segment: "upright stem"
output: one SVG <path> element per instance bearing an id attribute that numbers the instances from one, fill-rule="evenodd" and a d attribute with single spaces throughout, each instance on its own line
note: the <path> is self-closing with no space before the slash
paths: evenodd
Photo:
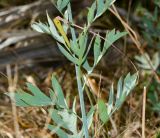
<path id="1" fill-rule="evenodd" d="M 83 90 L 81 78 L 82 76 L 81 75 L 81 71 L 80 66 L 75 65 L 77 66 L 75 67 L 76 71 L 76 75 L 77 79 L 78 91 L 80 100 L 81 114 L 82 114 L 83 128 L 82 129 L 84 130 L 85 138 L 89 138 L 88 127 L 87 122 L 87 118 L 85 109 L 84 100 Z"/>
<path id="2" fill-rule="evenodd" d="M 81 114 L 82 114 L 83 127 L 82 129 L 84 130 L 85 138 L 89 138 L 88 127 L 87 118 L 85 110 L 84 99 L 83 92 L 82 79 L 80 66 L 75 65 L 76 75 L 77 79 L 78 91 L 80 99 Z M 69 21 L 73 23 L 72 14 L 70 3 L 68 5 Z M 71 27 L 72 40 L 75 41 L 76 41 L 76 34 L 74 28 Z"/>

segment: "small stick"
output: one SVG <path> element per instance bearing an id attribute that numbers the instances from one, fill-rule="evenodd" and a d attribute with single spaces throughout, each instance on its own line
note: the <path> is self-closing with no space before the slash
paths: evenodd
<path id="1" fill-rule="evenodd" d="M 18 78 L 18 74 L 17 70 L 18 72 L 17 66 L 15 66 L 15 74 L 13 77 L 11 71 L 11 66 L 9 65 L 8 64 L 6 68 L 8 79 L 8 86 L 9 84 L 8 89 L 8 91 L 12 94 L 14 95 L 14 91 L 16 90 Z M 13 121 L 15 133 L 15 137 L 18 138 L 22 138 L 22 136 L 20 132 L 17 116 L 17 108 L 15 102 L 11 100 L 12 110 L 13 117 Z"/>
<path id="2" fill-rule="evenodd" d="M 146 87 L 144 87 L 143 92 L 143 101 L 142 114 L 142 138 L 145 138 L 145 115 L 146 101 L 146 94 L 147 90 L 146 92 Z"/>

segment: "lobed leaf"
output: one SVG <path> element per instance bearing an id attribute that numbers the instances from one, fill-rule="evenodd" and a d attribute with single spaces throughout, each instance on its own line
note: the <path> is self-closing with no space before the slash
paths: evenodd
<path id="1" fill-rule="evenodd" d="M 105 54 L 106 50 L 117 40 L 128 33 L 124 32 L 116 32 L 114 28 L 113 30 L 106 34 L 106 36 L 103 48 L 102 53 Z"/>
<path id="2" fill-rule="evenodd" d="M 36 22 L 31 25 L 32 29 L 34 29 L 36 31 L 41 33 L 45 33 L 50 34 L 50 31 L 48 27 L 48 24 L 45 24 L 40 22 L 38 23 Z"/>
<path id="3" fill-rule="evenodd" d="M 160 63 L 159 54 L 157 51 L 153 56 L 152 61 L 151 59 L 147 53 L 142 54 L 144 55 L 139 56 L 135 56 L 135 58 L 138 62 L 137 65 L 141 68 L 145 70 L 152 70 L 151 65 L 156 71 Z M 150 61 L 150 65 L 149 62 L 148 61 Z"/>
<path id="4" fill-rule="evenodd" d="M 17 106 L 25 106 L 23 107 L 32 106 L 43 106 L 54 105 L 54 101 L 53 101 L 47 96 L 37 87 L 29 83 L 27 83 L 27 88 L 30 90 L 32 94 L 30 94 L 22 90 L 20 90 L 13 94 L 6 94 L 13 100 L 15 100 Z"/>
<path id="5" fill-rule="evenodd" d="M 106 36 L 105 41 L 101 52 L 101 46 L 100 48 L 101 42 L 100 36 L 97 35 L 94 43 L 94 63 L 92 67 L 89 64 L 86 58 L 87 57 L 84 57 L 85 61 L 84 59 L 83 67 L 88 73 L 89 75 L 93 70 L 94 68 L 98 63 L 109 47 L 117 40 L 121 37 L 127 34 L 125 33 L 127 32 L 115 32 L 115 29 L 113 29 L 113 30 L 106 34 Z"/>
<path id="6" fill-rule="evenodd" d="M 75 64 L 79 65 L 79 60 L 77 58 L 72 56 L 64 47 L 63 49 L 63 45 L 62 47 L 58 42 L 59 51 L 60 50 L 66 58 Z"/>
<path id="7" fill-rule="evenodd" d="M 111 113 L 113 107 L 114 97 L 114 90 L 113 85 L 112 83 L 110 90 L 108 104 L 108 109 L 107 110 L 108 114 L 112 114 Z"/>
<path id="8" fill-rule="evenodd" d="M 117 86 L 117 92 L 115 104 L 113 106 L 114 100 L 114 92 L 113 85 L 111 86 L 110 91 L 108 104 L 106 105 L 104 101 L 100 99 L 97 104 L 98 104 L 98 111 L 100 118 L 103 123 L 106 123 L 110 117 L 116 110 L 120 108 L 120 107 L 123 103 L 126 98 L 133 88 L 135 87 L 137 79 L 137 74 L 131 75 L 130 74 L 129 72 L 123 81 L 122 76 L 119 80 Z"/>
<path id="9" fill-rule="evenodd" d="M 115 1 L 116 0 L 96 0 L 89 9 L 87 18 L 88 24 L 89 27 L 92 22 L 93 22 L 105 12 Z"/>
<path id="10" fill-rule="evenodd" d="M 59 137 L 63 137 L 64 136 L 70 138 L 82 138 L 84 135 L 84 131 L 82 128 L 78 133 L 77 125 L 78 127 L 77 120 L 78 116 L 75 109 L 76 108 L 75 104 L 76 106 L 76 100 L 74 99 L 73 105 L 71 110 L 61 109 L 63 110 L 57 110 L 53 109 L 49 110 L 51 117 L 51 118 L 54 122 L 55 123 L 59 126 L 57 127 L 54 126 L 56 125 L 49 125 L 48 127 L 52 132 L 56 133 Z M 93 120 L 94 108 L 92 107 L 88 113 L 87 115 L 88 129 L 89 129 L 91 125 Z M 73 134 L 71 134 L 67 132 L 71 132 Z M 64 131 L 64 129 L 66 130 L 68 131 Z M 83 129 L 83 126 L 82 127 Z"/>
<path id="11" fill-rule="evenodd" d="M 79 57 L 82 58 L 84 56 L 87 46 L 88 34 L 86 30 L 84 30 L 80 35 L 78 39 L 80 51 Z"/>
<path id="12" fill-rule="evenodd" d="M 70 1 L 71 0 L 58 0 L 57 3 L 57 8 L 61 13 L 66 6 L 67 6 Z"/>
<path id="13" fill-rule="evenodd" d="M 15 101 L 17 106 L 21 106 L 25 107 L 30 106 L 42 106 L 57 105 L 62 108 L 63 108 L 67 109 L 68 107 L 65 100 L 62 89 L 61 88 L 58 82 L 54 76 L 52 76 L 52 84 L 53 90 L 50 90 L 50 97 L 46 96 L 38 87 L 31 84 L 32 83 L 27 83 L 27 87 L 31 94 L 28 93 L 22 90 L 21 89 L 14 93 L 11 93 L 7 94 L 11 99 Z"/>
<path id="14" fill-rule="evenodd" d="M 52 76 L 52 85 L 54 92 L 56 95 L 58 100 L 57 100 L 56 104 L 62 107 L 67 109 L 68 107 L 66 103 L 64 95 L 62 89 L 60 85 L 55 77 L 56 76 Z"/>
<path id="15" fill-rule="evenodd" d="M 95 1 L 89 9 L 88 16 L 87 17 L 88 25 L 89 25 L 93 22 L 94 18 L 94 16 L 96 8 L 96 3 Z"/>
<path id="16" fill-rule="evenodd" d="M 49 16 L 47 12 L 47 18 L 49 25 L 49 29 L 53 38 L 54 38 L 59 42 L 65 44 L 63 37 L 61 37 L 58 33 L 56 28 L 53 22 Z"/>
<path id="17" fill-rule="evenodd" d="M 70 40 L 71 48 L 72 52 L 78 57 L 80 57 L 81 53 L 81 52 L 78 45 L 76 41 L 74 41 Z"/>
<path id="18" fill-rule="evenodd" d="M 94 65 L 96 65 L 99 61 L 101 58 L 101 49 L 100 44 L 101 46 L 101 41 L 100 36 L 96 36 L 96 38 L 94 44 Z"/>
<path id="19" fill-rule="evenodd" d="M 48 129 L 52 131 L 52 133 L 56 133 L 60 138 L 70 138 L 66 133 L 65 131 L 59 128 L 59 126 L 51 125 L 49 123 L 48 128 Z"/>
<path id="20" fill-rule="evenodd" d="M 84 63 L 83 62 L 83 67 L 87 72 L 88 74 L 92 73 L 93 69 L 94 68 L 90 66 L 87 59 L 86 59 Z"/>
<path id="21" fill-rule="evenodd" d="M 98 17 L 103 13 L 105 6 L 105 1 L 103 0 L 98 0 L 96 1 L 97 3 L 97 10 L 96 17 Z"/>
<path id="22" fill-rule="evenodd" d="M 107 108 L 105 102 L 101 99 L 99 99 L 97 105 L 98 103 L 98 110 L 99 116 L 102 122 L 105 123 L 108 121 L 109 117 L 107 110 Z"/>

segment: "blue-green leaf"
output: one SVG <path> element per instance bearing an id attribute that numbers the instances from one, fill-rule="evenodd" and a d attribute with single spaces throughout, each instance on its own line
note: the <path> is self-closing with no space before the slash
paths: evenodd
<path id="1" fill-rule="evenodd" d="M 86 50 L 87 46 L 88 35 L 86 30 L 84 31 L 80 34 L 78 41 L 79 40 L 80 53 L 79 57 L 80 55 L 80 58 L 82 58 Z"/>
<path id="2" fill-rule="evenodd" d="M 119 80 L 117 86 L 117 93 L 115 107 L 116 109 L 120 108 L 120 107 L 123 103 L 126 98 L 134 87 L 135 87 L 137 79 L 137 73 L 133 75 L 129 75 L 131 74 L 129 72 L 123 81 L 121 77 Z"/>
<path id="3" fill-rule="evenodd" d="M 115 107 L 118 108 L 119 108 L 123 102 L 124 95 L 123 97 L 124 94 L 123 91 L 123 84 L 122 80 L 123 82 L 122 78 L 123 77 L 121 77 L 118 82 L 117 87 L 117 93 Z"/>
<path id="4" fill-rule="evenodd" d="M 103 11 L 105 11 L 117 0 L 105 0 L 105 10 Z"/>
<path id="5" fill-rule="evenodd" d="M 29 98 L 32 98 L 29 94 L 24 92 L 25 91 L 19 90 L 15 93 L 10 93 L 8 94 L 7 92 L 8 97 L 9 96 L 14 102 L 15 100 L 16 106 L 20 106 L 24 107 L 31 106 L 29 104 L 22 100 L 22 96 L 26 98 L 27 101 L 31 99 Z"/>
<path id="6" fill-rule="evenodd" d="M 88 25 L 89 25 L 93 22 L 94 18 L 94 16 L 96 8 L 96 3 L 95 1 L 89 9 L 88 16 L 87 17 Z"/>
<path id="7" fill-rule="evenodd" d="M 95 111 L 94 107 L 91 107 L 91 108 L 87 115 L 87 121 L 88 129 L 89 129 L 92 123 L 93 119 L 94 111 Z"/>
<path id="8" fill-rule="evenodd" d="M 36 22 L 31 25 L 32 29 L 33 29 L 38 32 L 43 33 L 51 34 L 50 33 L 50 32 L 48 24 L 45 24 L 40 22 L 38 23 Z"/>
<path id="9" fill-rule="evenodd" d="M 96 0 L 92 5 L 90 9 L 89 7 L 88 19 L 90 16 L 90 19 L 88 21 L 88 25 L 89 25 L 104 13 L 105 13 L 105 11 L 116 1 L 114 0 Z"/>
<path id="10" fill-rule="evenodd" d="M 137 74 L 131 75 L 130 74 L 129 72 L 128 74 L 123 81 L 122 76 L 119 80 L 117 86 L 117 94 L 116 98 L 115 105 L 113 105 L 114 101 L 114 94 L 113 83 L 110 89 L 110 91 L 108 105 L 106 105 L 104 101 L 100 99 L 99 101 L 98 99 L 98 111 L 100 118 L 104 124 L 105 123 L 107 122 L 110 117 L 116 110 L 120 108 L 120 107 L 123 103 L 125 99 L 126 99 L 128 95 L 134 87 L 135 87 L 137 78 Z"/>
<path id="11" fill-rule="evenodd" d="M 64 108 L 68 108 L 66 103 L 62 89 L 60 85 L 55 77 L 56 76 L 52 76 L 52 86 L 54 91 L 56 95 L 58 100 L 57 103 L 58 105 Z"/>
<path id="12" fill-rule="evenodd" d="M 71 49 L 75 55 L 79 57 L 81 54 L 80 50 L 76 41 L 74 41 L 70 40 L 71 48 Z"/>
<path id="13" fill-rule="evenodd" d="M 101 46 L 101 40 L 99 36 L 96 36 L 96 38 L 94 44 L 94 65 L 96 65 L 99 61 L 101 58 L 101 49 L 100 44 Z"/>
<path id="14" fill-rule="evenodd" d="M 108 114 L 110 114 L 112 110 L 113 106 L 114 98 L 114 92 L 113 83 L 110 89 L 109 97 L 108 104 L 108 109 L 107 110 Z"/>
<path id="15" fill-rule="evenodd" d="M 104 55 L 106 51 L 116 40 L 117 40 L 128 33 L 124 32 L 115 32 L 115 29 L 113 29 L 113 30 L 106 34 L 106 36 L 103 49 L 102 52 Z"/>
<path id="16" fill-rule="evenodd" d="M 68 138 L 70 137 L 66 134 L 67 133 L 63 131 L 65 130 L 60 129 L 59 126 L 50 125 L 49 123 L 48 127 L 49 131 L 50 129 L 52 133 L 56 133 L 60 138 Z"/>
<path id="17" fill-rule="evenodd" d="M 62 24 L 64 25 L 62 25 L 65 33 L 67 34 L 68 28 L 69 28 L 69 24 L 65 23 Z M 67 20 L 68 22 L 69 18 L 69 14 L 67 9 L 64 13 L 64 17 L 66 21 Z"/>
<path id="18" fill-rule="evenodd" d="M 68 4 L 70 0 L 58 0 L 57 3 L 57 7 L 60 12 L 62 12 L 62 11 Z"/>
<path id="19" fill-rule="evenodd" d="M 155 69 L 153 70 L 157 70 L 158 67 L 160 63 L 159 53 L 157 51 L 153 56 L 152 61 L 151 59 L 147 53 L 142 54 L 144 55 L 139 56 L 135 56 L 135 59 L 138 61 L 137 65 L 143 69 L 146 70 L 151 71 L 151 69 L 152 71 L 151 66 Z M 150 65 L 149 62 L 148 61 L 150 61 Z"/>
<path id="20" fill-rule="evenodd" d="M 72 56 L 68 51 L 63 48 L 63 46 L 62 46 L 58 43 L 59 50 L 61 51 L 66 58 L 75 64 L 79 65 L 79 62 L 77 58 Z"/>
<path id="21" fill-rule="evenodd" d="M 97 3 L 97 10 L 96 17 L 100 16 L 103 12 L 104 10 L 105 4 L 104 0 L 98 0 L 96 1 Z"/>
<path id="22" fill-rule="evenodd" d="M 93 41 L 95 37 L 96 36 L 93 36 L 86 51 L 84 56 L 83 57 L 81 64 L 82 62 L 82 64 L 86 61 L 87 57 L 92 45 Z"/>
<path id="23" fill-rule="evenodd" d="M 135 74 L 131 76 L 129 72 L 124 80 L 124 84 L 123 91 L 126 91 L 126 95 L 130 94 L 129 93 L 134 87 L 136 83 L 137 79 L 137 74 Z"/>
<path id="24" fill-rule="evenodd" d="M 50 97 L 51 99 L 54 103 L 55 105 L 57 102 L 57 97 L 55 93 L 51 88 L 49 91 Z"/>
<path id="25" fill-rule="evenodd" d="M 67 127 L 62 120 L 61 116 L 58 115 L 58 111 L 56 109 L 52 109 L 50 110 L 49 111 L 50 115 L 52 120 L 54 120 L 54 123 L 59 124 L 57 125 L 62 126 L 66 129 L 67 129 Z"/>
<path id="26" fill-rule="evenodd" d="M 93 71 L 93 67 L 90 66 L 87 59 L 86 59 L 84 63 L 83 62 L 83 67 L 87 72 L 89 74 Z"/>
<path id="27" fill-rule="evenodd" d="M 56 123 L 58 126 L 59 124 L 59 128 L 57 129 L 61 129 L 62 128 L 70 131 L 74 134 L 69 136 L 77 135 L 78 134 L 77 127 L 77 115 L 75 111 L 75 107 L 76 101 L 74 100 L 72 108 L 72 110 L 67 109 L 66 111 L 66 109 L 58 110 L 54 109 L 53 111 L 53 109 L 49 110 L 51 117 L 55 124 Z M 66 134 L 68 135 L 67 132 Z"/>
<path id="28" fill-rule="evenodd" d="M 10 95 L 12 94 L 8 94 L 13 101 L 15 97 L 15 99 L 16 105 L 19 106 L 43 106 L 54 105 L 54 102 L 48 97 L 37 87 L 29 83 L 27 83 L 27 85 L 28 89 L 33 93 L 31 94 L 30 94 L 26 92 L 25 92 L 22 90 L 20 90 L 13 95 L 14 94 Z"/>
<path id="29" fill-rule="evenodd" d="M 92 44 L 92 40 L 95 38 L 93 37 L 91 41 L 88 49 L 87 52 L 86 52 L 84 57 L 83 57 L 85 62 L 83 63 L 83 67 L 88 73 L 89 75 L 93 70 L 94 68 L 98 63 L 102 57 L 101 49 L 100 44 L 101 46 L 101 41 L 100 36 L 97 35 L 94 43 L 94 63 L 92 67 L 91 67 L 86 59 L 87 56 L 90 48 Z"/>
<path id="30" fill-rule="evenodd" d="M 104 101 L 101 99 L 99 99 L 98 102 L 98 110 L 99 116 L 102 122 L 105 123 L 107 122 L 109 118 L 106 105 Z"/>
<path id="31" fill-rule="evenodd" d="M 53 22 L 49 16 L 47 12 L 47 18 L 49 25 L 49 29 L 53 38 L 54 38 L 59 42 L 65 44 L 63 37 L 61 37 L 58 33 L 54 24 L 53 23 Z"/>

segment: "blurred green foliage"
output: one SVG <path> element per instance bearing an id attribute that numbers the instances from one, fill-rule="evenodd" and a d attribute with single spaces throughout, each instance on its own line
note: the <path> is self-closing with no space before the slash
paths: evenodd
<path id="1" fill-rule="evenodd" d="M 147 63 L 146 59 L 143 57 L 147 57 L 150 60 L 153 67 L 156 72 L 157 70 L 158 75 L 160 74 L 159 72 L 160 58 L 159 54 L 160 50 L 160 0 L 154 0 L 152 4 L 152 5 L 154 8 L 154 10 L 150 10 L 150 8 L 142 7 L 144 6 L 138 8 L 140 15 L 141 13 L 141 25 L 140 25 L 142 36 L 144 42 L 146 47 L 145 47 L 148 52 L 149 53 L 143 53 L 146 55 L 136 56 L 136 60 L 139 62 L 138 65 L 141 69 L 142 68 L 145 73 L 150 74 L 149 76 L 151 76 L 152 72 L 151 69 Z M 147 96 L 151 104 L 151 109 L 154 111 L 160 111 L 160 98 L 159 100 L 160 94 L 160 85 L 157 81 L 156 79 L 152 79 L 150 83 L 149 84 Z M 150 58 L 151 56 L 152 58 L 152 59 Z"/>

